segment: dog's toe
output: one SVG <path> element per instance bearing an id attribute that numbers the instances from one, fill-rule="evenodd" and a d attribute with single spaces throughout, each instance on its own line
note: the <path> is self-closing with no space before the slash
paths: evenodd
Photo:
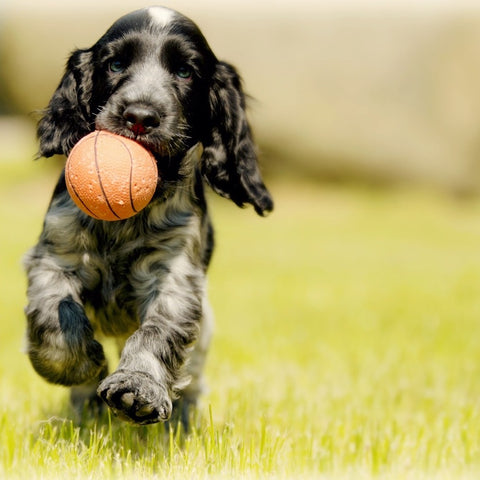
<path id="1" fill-rule="evenodd" d="M 135 401 L 135 396 L 132 392 L 128 392 L 128 393 L 123 394 L 120 399 L 120 403 L 121 405 L 124 409 L 128 409 L 132 407 Z"/>
<path id="2" fill-rule="evenodd" d="M 151 405 L 145 405 L 136 410 L 136 416 L 141 418 L 143 417 L 147 417 L 151 415 L 154 411 L 154 407 Z"/>

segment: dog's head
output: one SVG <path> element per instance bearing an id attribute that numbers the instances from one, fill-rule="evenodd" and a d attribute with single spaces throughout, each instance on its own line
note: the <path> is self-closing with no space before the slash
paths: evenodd
<path id="1" fill-rule="evenodd" d="M 161 172 L 163 164 L 171 170 L 191 147 L 199 143 L 203 145 L 202 162 L 198 167 L 207 183 L 219 194 L 230 199 L 240 206 L 250 202 L 261 215 L 273 209 L 273 202 L 263 183 L 258 167 L 255 147 L 245 112 L 245 98 L 239 76 L 234 68 L 227 63 L 218 61 L 198 27 L 190 20 L 177 12 L 161 7 L 151 7 L 136 11 L 121 18 L 89 49 L 75 51 L 69 59 L 65 73 L 38 125 L 41 156 L 66 155 L 80 138 L 95 129 L 103 129 L 138 140 L 154 153 Z"/>

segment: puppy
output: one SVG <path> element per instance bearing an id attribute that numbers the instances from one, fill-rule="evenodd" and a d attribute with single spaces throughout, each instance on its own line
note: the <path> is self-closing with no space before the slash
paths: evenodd
<path id="1" fill-rule="evenodd" d="M 205 198 L 205 184 L 240 207 L 250 203 L 259 215 L 272 211 L 273 201 L 261 178 L 250 128 L 245 115 L 245 98 L 237 72 L 231 65 L 217 60 L 198 27 L 183 15 L 164 7 L 150 7 L 123 16 L 90 48 L 75 51 L 69 58 L 63 78 L 38 124 L 39 156 L 67 155 L 78 140 L 95 129 L 105 130 L 134 139 L 154 153 L 161 181 L 150 204 L 134 217 L 114 222 L 95 220 L 75 207 L 66 189 L 64 174 L 60 176 L 48 209 L 39 241 L 26 255 L 25 266 L 28 278 L 27 333 L 27 350 L 33 368 L 48 381 L 71 387 L 71 400 L 77 411 L 101 398 L 119 418 L 138 424 L 148 424 L 168 420 L 172 413 L 172 402 L 180 404 L 183 421 L 202 390 L 202 371 L 212 329 L 212 318 L 206 295 L 206 274 L 213 250 L 213 233 Z M 121 353 L 117 369 L 110 374 L 100 339 L 106 336 L 117 337 Z"/>

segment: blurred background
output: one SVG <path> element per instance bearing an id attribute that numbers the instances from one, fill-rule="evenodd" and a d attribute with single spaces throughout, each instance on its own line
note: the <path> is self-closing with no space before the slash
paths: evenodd
<path id="1" fill-rule="evenodd" d="M 432 186 L 450 192 L 471 194 L 480 190 L 480 9 L 470 2 L 431 0 L 406 1 L 316 0 L 277 1 L 239 0 L 163 0 L 165 5 L 183 12 L 198 23 L 218 57 L 234 64 L 242 74 L 247 92 L 252 96 L 250 115 L 262 153 L 262 164 L 267 175 L 295 176 L 321 180 L 357 180 L 383 184 L 410 183 Z M 118 16 L 151 3 L 131 0 L 74 1 L 36 0 L 2 0 L 0 7 L 0 160 L 30 159 L 35 155 L 35 112 L 45 106 L 58 83 L 69 54 L 76 47 L 90 47 Z"/>

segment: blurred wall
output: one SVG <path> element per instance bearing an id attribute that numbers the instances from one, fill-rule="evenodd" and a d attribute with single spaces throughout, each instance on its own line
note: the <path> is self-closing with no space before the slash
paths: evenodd
<path id="1" fill-rule="evenodd" d="M 267 172 L 278 172 L 322 178 L 348 179 L 352 178 L 386 182 L 416 182 L 462 192 L 480 191 L 480 9 L 458 2 L 446 8 L 444 2 L 377 2 L 304 0 L 269 2 L 242 0 L 168 1 L 163 4 L 184 12 L 197 22 L 217 55 L 237 66 L 243 76 L 246 89 L 254 98 L 250 105 L 250 113 Z M 124 0 L 92 2 L 4 0 L 0 12 L 0 97 L 7 111 L 26 113 L 44 107 L 57 84 L 69 53 L 73 48 L 90 46 L 119 15 L 148 4 Z"/>

